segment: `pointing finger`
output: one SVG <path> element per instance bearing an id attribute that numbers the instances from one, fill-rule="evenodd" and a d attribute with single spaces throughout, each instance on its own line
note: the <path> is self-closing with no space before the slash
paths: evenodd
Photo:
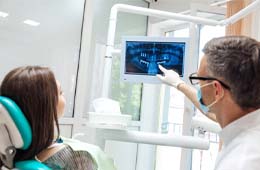
<path id="1" fill-rule="evenodd" d="M 168 70 L 163 67 L 164 66 L 159 65 L 158 64 L 159 69 L 164 73 Z"/>

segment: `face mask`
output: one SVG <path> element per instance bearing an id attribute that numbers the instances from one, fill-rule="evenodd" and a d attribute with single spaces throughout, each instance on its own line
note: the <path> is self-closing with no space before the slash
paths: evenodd
<path id="1" fill-rule="evenodd" d="M 211 83 L 205 84 L 199 87 L 198 86 L 197 93 L 197 98 L 199 102 L 201 110 L 202 110 L 204 114 L 207 114 L 209 111 L 210 107 L 211 107 L 219 101 L 217 100 L 213 101 L 212 103 L 206 106 L 203 102 L 202 100 L 201 89 L 202 88 L 207 86 L 213 84 L 213 82 Z M 223 95 L 224 97 L 224 94 Z"/>
<path id="2" fill-rule="evenodd" d="M 197 91 L 197 98 L 199 102 L 200 108 L 203 112 L 203 113 L 207 114 L 205 113 L 208 113 L 209 109 L 206 105 L 203 104 L 202 99 L 201 90 L 200 87 Z"/>

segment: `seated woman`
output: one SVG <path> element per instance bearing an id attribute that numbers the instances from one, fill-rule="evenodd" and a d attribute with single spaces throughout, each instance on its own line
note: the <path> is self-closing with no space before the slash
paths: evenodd
<path id="1" fill-rule="evenodd" d="M 28 149 L 24 151 L 18 149 L 15 157 L 15 161 L 20 161 L 30 159 L 35 159 L 42 162 L 52 169 L 75 170 L 103 170 L 107 169 L 111 170 L 115 169 L 113 162 L 106 157 L 99 148 L 92 145 L 76 141 L 67 140 L 67 143 L 63 142 L 59 137 L 60 132 L 58 123 L 58 119 L 63 115 L 65 104 L 65 100 L 59 82 L 55 80 L 53 72 L 48 67 L 30 66 L 25 67 L 20 67 L 13 70 L 7 74 L 2 82 L 0 89 L 0 95 L 12 99 L 21 109 L 31 125 L 33 138 L 32 143 Z M 98 156 L 94 154 L 99 154 Z"/>

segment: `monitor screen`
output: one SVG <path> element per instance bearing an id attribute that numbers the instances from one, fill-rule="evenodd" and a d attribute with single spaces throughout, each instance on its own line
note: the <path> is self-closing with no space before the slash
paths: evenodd
<path id="1" fill-rule="evenodd" d="M 184 59 L 186 55 L 188 40 L 187 38 L 179 38 L 157 37 L 124 37 L 122 44 L 121 73 L 121 79 L 125 81 L 135 82 L 152 83 L 161 83 L 156 76 L 156 74 L 162 74 L 157 65 L 161 65 L 167 69 L 171 69 L 177 72 L 182 77 L 184 73 Z"/>

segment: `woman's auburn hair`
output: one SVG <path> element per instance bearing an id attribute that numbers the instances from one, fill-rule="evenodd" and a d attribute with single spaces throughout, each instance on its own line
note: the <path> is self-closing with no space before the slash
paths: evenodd
<path id="1" fill-rule="evenodd" d="M 32 159 L 36 155 L 46 148 L 51 145 L 54 139 L 54 125 L 56 125 L 59 137 L 59 130 L 57 114 L 58 96 L 58 90 L 56 80 L 53 73 L 50 69 L 46 67 L 34 66 L 26 66 L 24 67 L 19 67 L 12 70 L 6 75 L 2 82 L 0 89 L 0 94 L 13 100 L 21 109 L 28 121 L 32 129 L 32 142 L 30 146 L 27 150 L 22 150 L 18 149 L 15 157 L 15 161 L 19 161 L 23 160 Z"/>

